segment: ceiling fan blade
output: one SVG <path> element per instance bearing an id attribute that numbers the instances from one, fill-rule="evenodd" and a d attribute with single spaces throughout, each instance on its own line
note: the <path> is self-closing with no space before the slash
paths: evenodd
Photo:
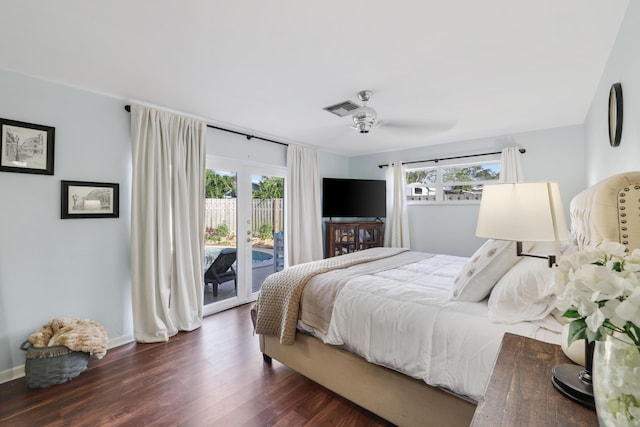
<path id="1" fill-rule="evenodd" d="M 404 133 L 403 137 L 420 137 L 426 134 L 435 134 L 445 132 L 456 125 L 456 121 L 442 121 L 411 119 L 378 119 L 377 111 L 368 105 L 372 92 L 368 90 L 358 92 L 358 96 L 363 105 L 359 105 L 350 101 L 346 101 L 324 108 L 328 111 L 343 118 L 350 117 L 349 128 L 357 133 L 366 134 L 382 131 L 385 132 Z"/>
<path id="2" fill-rule="evenodd" d="M 456 123 L 455 121 L 441 121 L 419 120 L 379 120 L 376 127 L 382 127 L 395 130 L 417 131 L 423 131 L 432 133 L 435 132 L 444 132 L 454 127 Z"/>

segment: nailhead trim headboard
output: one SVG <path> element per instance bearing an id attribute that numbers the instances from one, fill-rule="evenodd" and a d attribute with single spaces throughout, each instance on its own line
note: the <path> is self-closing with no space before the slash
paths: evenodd
<path id="1" fill-rule="evenodd" d="M 627 252 L 640 247 L 640 170 L 616 175 L 603 180 L 578 194 L 571 202 L 570 206 L 571 224 L 571 235 L 579 249 L 589 246 L 596 246 L 605 241 L 617 241 L 625 245 Z"/>
<path id="2" fill-rule="evenodd" d="M 619 229 L 620 241 L 626 246 L 627 251 L 640 247 L 640 184 L 625 186 L 618 194 Z"/>

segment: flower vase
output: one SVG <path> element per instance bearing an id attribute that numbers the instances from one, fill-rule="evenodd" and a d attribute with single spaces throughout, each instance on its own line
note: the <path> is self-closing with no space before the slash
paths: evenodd
<path id="1" fill-rule="evenodd" d="M 613 427 L 636 426 L 640 425 L 640 349 L 624 336 L 617 336 L 607 335 L 604 341 L 597 342 L 593 358 L 593 391 L 597 414 L 600 426 L 605 427 Z"/>

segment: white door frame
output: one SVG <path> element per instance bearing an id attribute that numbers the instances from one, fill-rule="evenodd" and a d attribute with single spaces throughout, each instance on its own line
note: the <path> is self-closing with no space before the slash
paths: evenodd
<path id="1" fill-rule="evenodd" d="M 236 172 L 237 210 L 237 239 L 236 237 L 238 267 L 237 271 L 238 289 L 237 296 L 203 306 L 203 316 L 219 312 L 230 308 L 256 300 L 258 293 L 251 293 L 252 269 L 251 220 L 252 211 L 251 196 L 252 186 L 251 179 L 252 175 L 265 175 L 286 178 L 286 167 L 260 164 L 213 156 L 206 156 L 206 168 L 223 171 Z"/>

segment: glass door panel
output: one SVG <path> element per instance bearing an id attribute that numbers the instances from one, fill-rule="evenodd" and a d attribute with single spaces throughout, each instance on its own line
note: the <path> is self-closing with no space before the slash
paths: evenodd
<path id="1" fill-rule="evenodd" d="M 282 270 L 284 263 L 284 178 L 279 176 L 252 174 L 251 178 L 252 188 L 251 221 L 252 284 L 251 291 L 252 295 L 258 293 L 266 277 L 274 272 Z"/>
<path id="2" fill-rule="evenodd" d="M 263 282 L 268 275 L 284 268 L 284 177 L 287 169 L 276 167 L 249 165 L 231 160 L 208 157 L 205 190 L 205 246 L 204 301 L 203 314 L 207 315 L 255 300 Z M 207 270 L 213 266 L 220 266 L 215 272 Z"/>
<path id="3" fill-rule="evenodd" d="M 204 306 L 214 303 L 237 297 L 238 291 L 237 222 L 237 172 L 212 169 L 206 169 L 205 198 L 205 212 L 204 217 L 205 225 L 204 270 Z"/>

